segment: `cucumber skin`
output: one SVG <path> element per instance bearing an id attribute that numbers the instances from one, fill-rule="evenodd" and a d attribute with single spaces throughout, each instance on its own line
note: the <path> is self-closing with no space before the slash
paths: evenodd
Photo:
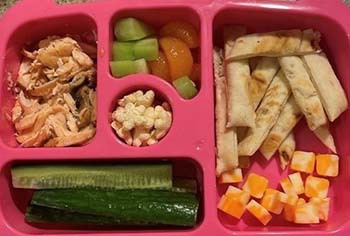
<path id="1" fill-rule="evenodd" d="M 141 164 L 119 165 L 70 165 L 66 164 L 44 165 L 26 165 L 13 167 L 11 171 L 13 187 L 18 188 L 41 189 L 74 188 L 95 188 L 118 189 L 160 189 L 170 189 L 172 186 L 172 168 L 171 164 L 165 163 L 160 164 Z"/>
<path id="2" fill-rule="evenodd" d="M 151 224 L 158 224 L 182 226 L 195 226 L 199 203 L 194 194 L 173 192 L 169 191 L 153 190 L 122 190 L 110 191 L 88 190 L 79 190 L 63 189 L 61 190 L 39 190 L 34 193 L 31 204 L 82 213 L 87 214 L 115 217 L 122 221 L 133 222 L 143 222 Z"/>
<path id="3" fill-rule="evenodd" d="M 150 224 L 139 222 L 134 222 L 122 221 L 116 218 L 104 216 L 100 216 L 73 212 L 57 209 L 46 207 L 39 206 L 35 205 L 30 205 L 27 209 L 25 216 L 26 222 L 33 223 L 55 223 L 71 225 L 110 225 L 137 226 L 150 226 Z"/>

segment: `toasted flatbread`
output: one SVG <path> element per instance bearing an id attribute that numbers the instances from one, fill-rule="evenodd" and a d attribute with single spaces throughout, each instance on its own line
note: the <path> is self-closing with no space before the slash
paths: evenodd
<path id="1" fill-rule="evenodd" d="M 312 131 L 323 125 L 327 123 L 327 118 L 323 109 L 320 99 L 301 58 L 297 56 L 280 57 L 279 59 L 280 65 L 289 83 L 296 101 L 306 118 L 308 126 Z"/>
<path id="2" fill-rule="evenodd" d="M 227 106 L 228 112 L 227 127 L 255 127 L 255 113 L 250 101 L 249 94 L 248 86 L 248 82 L 250 78 L 250 69 L 248 60 L 238 60 L 240 61 L 227 62 L 226 65 L 227 91 L 228 97 Z M 232 27 L 230 31 L 226 30 L 225 41 L 226 39 L 225 47 L 226 51 L 230 51 L 230 47 L 232 47 L 232 41 L 239 37 L 243 32 L 241 27 Z"/>
<path id="3" fill-rule="evenodd" d="M 263 56 L 276 57 L 299 54 L 300 53 L 300 47 L 302 39 L 302 34 L 301 30 L 292 29 L 294 30 L 287 30 L 277 31 L 265 33 L 258 33 L 246 35 L 238 38 L 235 43 L 232 49 L 225 60 L 238 60 L 245 59 L 258 56 Z"/>
<path id="4" fill-rule="evenodd" d="M 310 73 L 310 76 L 313 83 L 319 94 L 321 101 L 329 119 L 332 122 L 340 116 L 348 107 L 348 103 L 347 98 L 343 89 L 327 57 L 324 53 L 319 54 L 315 54 L 307 55 L 303 56 L 304 61 L 307 68 Z"/>
<path id="5" fill-rule="evenodd" d="M 284 140 L 280 146 L 279 148 L 279 152 L 280 166 L 283 170 L 286 168 L 290 161 L 292 157 L 295 150 L 296 144 L 293 132 L 291 132 Z"/>
<path id="6" fill-rule="evenodd" d="M 276 123 L 270 131 L 259 150 L 268 161 L 274 154 L 276 152 L 283 141 L 293 129 L 303 115 L 298 105 L 297 105 L 293 96 L 290 96 L 287 102 L 283 108 L 279 117 Z"/>
<path id="7" fill-rule="evenodd" d="M 318 53 L 322 51 L 319 45 L 320 39 L 321 41 L 321 36 L 320 32 L 316 31 L 315 31 L 312 29 L 307 29 L 302 32 L 302 39 L 299 51 L 303 53 L 301 54 Z"/>
<path id="8" fill-rule="evenodd" d="M 216 96 L 215 114 L 216 120 L 216 136 L 217 158 L 217 165 L 216 170 L 218 177 L 222 173 L 237 167 L 238 163 L 237 139 L 236 128 L 226 128 L 226 122 L 227 124 L 226 115 L 226 83 L 225 78 L 223 75 L 223 61 L 222 52 L 215 48 L 213 53 L 214 63 L 215 86 Z"/>
<path id="9" fill-rule="evenodd" d="M 314 133 L 319 140 L 328 148 L 334 153 L 337 153 L 336 147 L 333 136 L 332 135 L 330 132 L 328 125 L 323 125 L 325 126 L 321 126 L 315 130 L 314 129 Z"/>
<path id="10" fill-rule="evenodd" d="M 239 156 L 252 156 L 259 148 L 265 139 L 269 132 L 276 122 L 279 116 L 282 109 L 291 93 L 291 91 L 287 81 L 281 69 L 274 78 L 267 90 L 267 91 L 258 109 L 257 108 L 256 127 L 248 129 L 245 139 L 240 142 L 238 146 L 238 150 Z"/>
<path id="11" fill-rule="evenodd" d="M 263 97 L 270 83 L 278 71 L 279 67 L 280 67 L 277 59 L 275 58 L 274 58 L 265 57 L 261 58 L 251 75 L 251 79 L 249 81 L 249 89 L 250 99 L 254 110 L 257 108 Z"/>
<path id="12" fill-rule="evenodd" d="M 225 27 L 224 25 L 223 34 L 225 43 L 224 50 L 224 54 L 225 54 L 224 58 L 227 58 L 229 54 L 230 54 L 233 47 L 236 39 L 241 36 L 245 35 L 247 32 L 247 31 L 246 27 L 237 25 L 226 25 Z"/>

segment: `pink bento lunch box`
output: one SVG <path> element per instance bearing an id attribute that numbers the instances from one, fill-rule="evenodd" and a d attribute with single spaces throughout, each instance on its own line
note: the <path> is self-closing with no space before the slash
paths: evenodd
<path id="1" fill-rule="evenodd" d="M 0 236 L 55 235 L 124 235 L 131 236 L 142 235 L 163 236 L 168 235 L 187 236 L 264 235 L 350 235 L 350 114 L 348 109 L 331 127 L 341 161 L 340 166 L 340 175 L 331 181 L 330 196 L 332 200 L 330 217 L 327 223 L 302 226 L 288 223 L 275 216 L 268 226 L 264 227 L 255 219 L 246 213 L 240 221 L 234 219 L 217 210 L 217 202 L 227 186 L 217 185 L 215 173 L 214 83 L 213 75 L 212 56 L 213 45 L 220 45 L 222 25 L 227 24 L 247 25 L 249 32 L 257 32 L 296 28 L 314 28 L 322 33 L 322 47 L 328 56 L 349 99 L 350 96 L 350 11 L 338 0 L 211 0 L 153 0 L 149 1 L 135 0 L 103 0 L 82 4 L 58 5 L 52 0 L 23 0 L 10 9 L 0 20 L 0 199 Z M 200 208 L 196 227 L 189 229 L 173 228 L 167 227 L 154 229 L 150 228 L 77 227 L 36 225 L 30 225 L 24 221 L 24 210 L 30 199 L 31 191 L 13 189 L 11 182 L 10 170 L 12 165 L 18 163 L 57 162 L 61 161 L 74 162 L 111 162 L 145 160 L 169 159 L 174 164 L 174 175 L 192 177 L 196 178 L 199 185 Z M 21 148 L 15 141 L 14 130 L 8 116 L 14 103 L 14 96 L 8 91 L 7 78 L 10 73 L 15 79 L 21 59 L 20 50 L 27 42 L 35 42 L 49 35 L 81 34 L 96 31 L 98 45 L 97 74 L 97 131 L 95 137 L 87 144 L 81 147 L 53 148 Z M 109 70 L 110 51 L 113 38 L 113 25 L 116 20 L 128 16 L 137 17 L 157 28 L 174 19 L 186 20 L 196 26 L 201 35 L 201 75 L 200 90 L 197 96 L 190 100 L 183 100 L 170 84 L 156 76 L 141 74 L 132 75 L 121 79 L 114 79 Z M 158 95 L 169 102 L 173 111 L 173 122 L 170 131 L 158 144 L 141 148 L 129 147 L 117 138 L 110 126 L 110 117 L 118 98 L 136 89 L 154 89 Z M 270 182 L 270 187 L 276 188 L 280 179 L 289 173 L 280 171 L 275 157 L 267 163 L 258 152 L 253 158 L 252 167 L 244 171 L 245 178 L 250 171 L 266 176 Z M 304 121 L 298 124 L 296 131 L 297 149 L 324 153 L 329 152 L 308 129 Z"/>

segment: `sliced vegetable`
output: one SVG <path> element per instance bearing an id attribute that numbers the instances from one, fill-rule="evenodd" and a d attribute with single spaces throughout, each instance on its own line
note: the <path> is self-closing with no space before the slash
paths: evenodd
<path id="1" fill-rule="evenodd" d="M 134 61 L 126 60 L 124 61 L 111 61 L 110 64 L 111 71 L 113 76 L 116 77 L 122 77 L 127 75 L 134 74 L 136 73 L 136 69 Z"/>
<path id="2" fill-rule="evenodd" d="M 171 36 L 179 39 L 186 43 L 189 48 L 197 48 L 199 45 L 199 36 L 197 31 L 193 25 L 184 21 L 172 21 L 162 27 L 159 33 L 161 37 L 162 36 Z"/>
<path id="3" fill-rule="evenodd" d="M 114 33 L 118 41 L 129 41 L 138 40 L 144 38 L 153 34 L 154 32 L 152 28 L 143 22 L 135 18 L 130 17 L 128 18 L 124 18 L 117 21 L 114 28 Z"/>
<path id="4" fill-rule="evenodd" d="M 272 218 L 271 214 L 262 206 L 257 202 L 255 200 L 251 200 L 246 207 L 249 212 L 254 216 L 264 225 L 266 225 Z"/>
<path id="5" fill-rule="evenodd" d="M 249 193 L 250 193 L 250 195 L 256 198 L 262 198 L 266 189 L 268 185 L 268 179 L 262 176 L 258 175 L 254 173 L 250 173 L 247 179 L 242 188 L 244 190 Z"/>
<path id="6" fill-rule="evenodd" d="M 150 73 L 146 60 L 142 58 L 142 59 L 135 60 L 134 63 L 136 69 L 136 73 L 146 73 L 146 74 Z"/>
<path id="7" fill-rule="evenodd" d="M 134 54 L 134 43 L 132 42 L 114 42 L 112 46 L 112 49 L 113 61 L 133 60 L 137 59 L 136 58 Z"/>
<path id="8" fill-rule="evenodd" d="M 185 226 L 192 226 L 196 223 L 198 207 L 199 203 L 194 194 L 186 193 L 180 193 L 168 191 L 154 190 L 123 190 L 111 191 L 89 190 L 79 190 L 64 189 L 60 190 L 40 190 L 35 192 L 31 204 L 60 209 L 86 214 L 92 214 L 102 216 L 114 217 L 122 221 L 143 222 L 153 224 L 159 224 Z"/>
<path id="9" fill-rule="evenodd" d="M 305 183 L 305 195 L 311 198 L 312 197 L 326 198 L 328 193 L 329 185 L 330 184 L 328 179 L 317 177 L 311 176 L 311 175 L 307 177 Z"/>
<path id="10" fill-rule="evenodd" d="M 190 99 L 197 95 L 198 91 L 193 81 L 192 82 L 188 76 L 184 76 L 180 78 L 174 81 L 173 80 L 173 85 L 180 95 L 182 97 L 186 99 Z"/>
<path id="11" fill-rule="evenodd" d="M 164 54 L 162 51 L 159 51 L 159 55 L 158 56 L 155 60 L 151 61 L 148 62 L 150 66 L 152 74 L 157 76 L 165 80 L 170 81 L 171 81 L 170 73 L 168 63 Z"/>
<path id="12" fill-rule="evenodd" d="M 193 58 L 191 52 L 186 44 L 182 41 L 176 38 L 172 37 L 164 37 L 159 40 L 160 45 L 167 59 L 170 71 L 170 75 L 173 80 L 177 79 L 183 76 L 190 75 L 192 71 L 193 62 Z"/>
<path id="13" fill-rule="evenodd" d="M 143 58 L 148 61 L 155 60 L 158 56 L 159 49 L 158 46 L 158 40 L 155 38 L 148 38 L 146 39 L 140 40 L 136 42 L 135 43 L 133 49 L 134 54 L 136 59 Z"/>
<path id="14" fill-rule="evenodd" d="M 11 171 L 13 187 L 18 188 L 41 189 L 66 188 L 88 188 L 92 187 L 97 188 L 126 189 L 135 188 L 139 189 L 156 188 L 163 188 L 168 189 L 172 187 L 172 168 L 170 164 L 143 164 L 121 165 L 112 164 L 108 165 L 82 165 L 56 164 L 54 165 L 21 165 L 13 167 Z"/>
<path id="15" fill-rule="evenodd" d="M 318 175 L 326 176 L 330 177 L 334 177 L 338 176 L 339 170 L 339 156 L 330 154 L 321 154 L 316 156 L 316 170 Z"/>

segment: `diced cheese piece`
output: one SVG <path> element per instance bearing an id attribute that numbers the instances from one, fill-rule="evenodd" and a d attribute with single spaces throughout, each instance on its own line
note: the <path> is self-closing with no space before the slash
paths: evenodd
<path id="1" fill-rule="evenodd" d="M 295 212 L 296 205 L 301 205 L 306 203 L 306 202 L 303 198 L 299 198 L 295 206 L 286 204 L 284 207 L 283 214 L 283 216 L 285 220 L 290 222 L 294 222 Z"/>
<path id="2" fill-rule="evenodd" d="M 295 151 L 293 154 L 293 156 L 290 167 L 292 170 L 297 171 L 303 172 L 311 174 L 314 170 L 315 162 L 315 154 L 312 152 Z"/>
<path id="3" fill-rule="evenodd" d="M 219 179 L 219 183 L 221 184 L 226 183 L 238 183 L 243 181 L 242 169 L 238 168 L 222 173 Z"/>
<path id="4" fill-rule="evenodd" d="M 303 181 L 301 177 L 301 174 L 298 172 L 288 175 L 290 181 L 295 191 L 298 195 L 303 194 L 305 190 L 304 189 L 304 185 Z"/>
<path id="5" fill-rule="evenodd" d="M 226 196 L 231 198 L 235 198 L 240 201 L 243 205 L 245 205 L 249 202 L 250 198 L 250 194 L 249 193 L 245 191 L 240 189 L 233 186 L 229 186 L 225 194 Z"/>
<path id="6" fill-rule="evenodd" d="M 264 225 L 266 225 L 272 218 L 271 214 L 267 211 L 264 207 L 254 200 L 251 200 L 246 207 L 249 212 L 253 215 Z"/>
<path id="7" fill-rule="evenodd" d="M 298 200 L 298 196 L 294 194 L 291 195 L 280 192 L 279 193 L 279 199 L 282 203 L 290 205 L 292 205 L 292 206 L 296 204 Z"/>
<path id="8" fill-rule="evenodd" d="M 312 197 L 314 198 L 310 198 L 309 202 L 313 204 L 317 207 L 318 211 L 318 215 L 321 220 L 327 221 L 328 219 L 329 212 L 330 206 L 330 198 L 320 199 L 322 198 Z"/>
<path id="9" fill-rule="evenodd" d="M 260 203 L 264 208 L 271 212 L 275 214 L 281 214 L 284 204 L 280 202 L 279 197 L 279 191 L 278 191 L 274 189 L 267 188 L 263 197 Z"/>
<path id="10" fill-rule="evenodd" d="M 294 222 L 294 223 L 303 224 L 308 224 L 319 223 L 318 210 L 316 206 L 314 204 L 310 203 L 304 203 L 306 204 L 296 205 L 295 211 Z"/>
<path id="11" fill-rule="evenodd" d="M 256 198 L 262 198 L 265 191 L 268 185 L 268 179 L 262 176 L 252 173 L 250 173 L 245 183 L 244 184 L 242 189 L 247 192 L 251 194 L 250 195 Z"/>
<path id="12" fill-rule="evenodd" d="M 288 177 L 285 178 L 281 180 L 280 179 L 280 184 L 284 192 L 289 195 L 297 195 L 297 193 Z"/>
<path id="13" fill-rule="evenodd" d="M 323 178 L 316 177 L 309 175 L 311 176 L 308 176 L 305 182 L 305 195 L 311 198 L 312 197 L 326 198 L 328 193 L 329 186 L 329 182 L 327 179 Z"/>
<path id="14" fill-rule="evenodd" d="M 239 159 L 239 168 L 246 169 L 250 167 L 250 156 L 240 156 Z"/>
<path id="15" fill-rule="evenodd" d="M 338 176 L 339 168 L 339 158 L 337 155 L 329 154 L 321 154 L 316 156 L 316 168 L 317 174 L 324 176 L 334 177 Z"/>
<path id="16" fill-rule="evenodd" d="M 221 198 L 218 204 L 218 209 L 219 209 L 228 214 L 239 219 L 240 219 L 244 212 L 247 204 L 250 199 L 250 194 L 240 189 L 233 186 L 229 186 L 225 193 Z"/>

